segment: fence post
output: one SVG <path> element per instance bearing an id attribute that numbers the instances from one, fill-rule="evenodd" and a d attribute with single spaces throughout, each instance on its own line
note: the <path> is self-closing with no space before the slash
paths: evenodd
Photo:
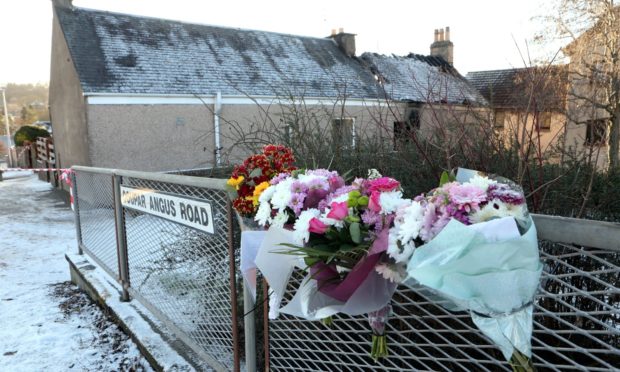
<path id="1" fill-rule="evenodd" d="M 245 351 L 245 360 L 246 370 L 249 372 L 256 372 L 256 341 L 255 318 L 255 312 L 253 308 L 255 306 L 250 289 L 247 287 L 245 279 L 243 282 L 244 317 L 244 329 Z"/>
<path id="2" fill-rule="evenodd" d="M 122 287 L 121 301 L 130 301 L 128 290 L 130 283 L 127 248 L 127 245 L 124 216 L 121 199 L 120 185 L 121 183 L 121 176 L 114 174 L 112 178 L 113 184 L 114 206 L 116 231 L 117 249 L 117 253 L 119 268 L 120 279 Z"/>
<path id="3" fill-rule="evenodd" d="M 50 161 L 49 163 L 50 157 L 50 155 L 49 142 L 47 138 L 44 141 L 45 144 L 46 158 L 45 164 L 46 172 L 47 183 L 51 183 L 51 179 L 49 170 L 50 166 Z"/>
<path id="4" fill-rule="evenodd" d="M 234 247 L 234 238 L 233 231 L 234 227 L 233 220 L 233 212 L 231 200 L 227 197 L 226 208 L 227 215 L 228 237 L 229 269 L 230 273 L 230 289 L 232 312 L 232 320 L 233 354 L 233 371 L 240 372 L 239 334 L 238 329 L 237 306 L 236 285 L 236 269 Z"/>
<path id="5" fill-rule="evenodd" d="M 71 181 L 71 185 L 70 185 L 73 201 L 74 216 L 76 229 L 76 235 L 78 243 L 78 254 L 83 255 L 82 243 L 81 225 L 79 211 L 79 201 L 77 187 L 77 181 L 76 172 L 74 171 L 70 173 Z"/>

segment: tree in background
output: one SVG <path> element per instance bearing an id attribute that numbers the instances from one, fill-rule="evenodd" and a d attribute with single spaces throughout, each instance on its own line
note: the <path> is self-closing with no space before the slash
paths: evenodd
<path id="1" fill-rule="evenodd" d="M 21 123 L 24 125 L 32 124 L 38 120 L 38 117 L 35 111 L 32 106 L 33 105 L 23 105 L 21 111 L 21 116 L 20 114 Z"/>
<path id="2" fill-rule="evenodd" d="M 20 128 L 14 135 L 14 141 L 16 146 L 22 146 L 25 141 L 33 142 L 39 137 L 51 137 L 48 131 L 38 126 L 25 125 Z"/>
<path id="3" fill-rule="evenodd" d="M 615 0 L 556 0 L 554 6 L 556 14 L 546 18 L 554 32 L 542 37 L 543 41 L 550 41 L 549 37 L 563 40 L 568 46 L 562 51 L 570 57 L 570 82 L 568 112 L 569 119 L 576 124 L 587 125 L 586 141 L 599 140 L 608 146 L 608 163 L 611 169 L 620 167 L 620 8 Z"/>

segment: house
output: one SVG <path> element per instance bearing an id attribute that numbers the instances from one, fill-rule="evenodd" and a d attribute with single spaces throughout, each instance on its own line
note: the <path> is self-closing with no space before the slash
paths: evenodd
<path id="1" fill-rule="evenodd" d="M 245 135 L 253 131 L 257 121 L 262 120 L 272 126 L 267 132 L 291 128 L 286 109 L 296 105 L 330 111 L 320 125 L 347 146 L 355 146 L 356 137 L 374 134 L 377 129 L 370 110 L 388 111 L 386 101 L 402 107 L 427 104 L 433 95 L 408 93 L 407 89 L 419 89 L 419 83 L 408 86 L 399 82 L 407 68 L 427 81 L 441 81 L 444 86 L 459 86 L 459 93 L 439 91 L 438 104 L 472 102 L 483 103 L 483 99 L 471 85 L 451 67 L 452 43 L 436 32 L 435 57 L 390 57 L 367 54 L 355 55 L 355 35 L 339 31 L 326 38 L 320 38 L 202 25 L 73 7 L 70 0 L 53 0 L 54 14 L 50 90 L 50 114 L 53 121 L 57 158 L 63 168 L 74 164 L 151 171 L 161 171 L 211 166 L 233 161 L 243 154 L 234 135 Z M 384 120 L 390 124 L 402 121 L 389 112 Z M 384 140 L 391 146 L 394 132 L 391 127 Z M 402 64 L 401 70 L 393 69 Z"/>
<path id="2" fill-rule="evenodd" d="M 549 156 L 557 154 L 557 147 L 566 137 L 566 104 L 568 67 L 551 65 L 547 66 L 471 72 L 467 74 L 467 79 L 485 97 L 493 111 L 493 127 L 505 142 L 522 146 L 532 143 L 539 148 L 541 154 Z"/>
<path id="3" fill-rule="evenodd" d="M 570 59 L 569 82 L 570 88 L 568 93 L 567 112 L 569 119 L 568 130 L 580 138 L 586 153 L 599 168 L 606 169 L 613 158 L 620 159 L 620 81 L 620 61 L 618 57 L 620 50 L 620 7 L 610 3 L 587 15 L 595 23 L 562 50 Z M 616 166 L 620 166 L 620 162 L 616 159 Z"/>

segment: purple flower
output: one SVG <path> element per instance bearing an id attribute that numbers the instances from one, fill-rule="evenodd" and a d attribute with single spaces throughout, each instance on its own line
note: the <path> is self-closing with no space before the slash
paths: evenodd
<path id="1" fill-rule="evenodd" d="M 329 189 L 329 184 L 327 180 L 322 178 L 315 178 L 317 179 L 313 179 L 308 182 L 307 187 L 310 190 L 317 189 L 324 190 L 327 192 Z"/>
<path id="2" fill-rule="evenodd" d="M 311 175 L 320 176 L 327 178 L 334 177 L 338 176 L 338 173 L 335 171 L 330 171 L 326 169 L 315 169 L 313 170 L 308 170 L 304 173 L 307 175 Z"/>
<path id="3" fill-rule="evenodd" d="M 294 193 L 304 193 L 308 191 L 308 186 L 306 185 L 302 182 L 298 180 L 295 180 L 291 185 L 291 192 Z"/>
<path id="4" fill-rule="evenodd" d="M 328 195 L 328 191 L 326 189 L 316 188 L 310 188 L 304 201 L 304 206 L 303 204 L 304 209 L 317 208 L 319 203 Z"/>
<path id="5" fill-rule="evenodd" d="M 282 181 L 283 180 L 289 177 L 291 175 L 288 173 L 286 173 L 282 172 L 284 173 L 279 173 L 277 176 L 270 180 L 270 185 L 276 185 Z"/>
<path id="6" fill-rule="evenodd" d="M 523 193 L 519 191 L 511 189 L 509 185 L 500 183 L 490 185 L 487 191 L 490 199 L 498 199 L 505 203 L 516 205 L 520 205 L 526 202 Z"/>
<path id="7" fill-rule="evenodd" d="M 291 199 L 288 205 L 294 212 L 296 216 L 299 216 L 304 206 L 304 201 L 306 198 L 306 194 L 304 193 L 296 193 L 292 194 Z"/>

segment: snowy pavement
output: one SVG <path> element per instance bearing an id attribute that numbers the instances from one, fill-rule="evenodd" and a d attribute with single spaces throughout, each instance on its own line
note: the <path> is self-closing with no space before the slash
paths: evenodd
<path id="1" fill-rule="evenodd" d="M 133 342 L 93 303 L 73 285 L 69 283 L 69 268 L 64 253 L 77 251 L 73 213 L 64 202 L 55 196 L 50 185 L 38 180 L 36 175 L 26 173 L 6 174 L 4 181 L 0 182 L 0 371 L 106 371 L 151 370 Z"/>

